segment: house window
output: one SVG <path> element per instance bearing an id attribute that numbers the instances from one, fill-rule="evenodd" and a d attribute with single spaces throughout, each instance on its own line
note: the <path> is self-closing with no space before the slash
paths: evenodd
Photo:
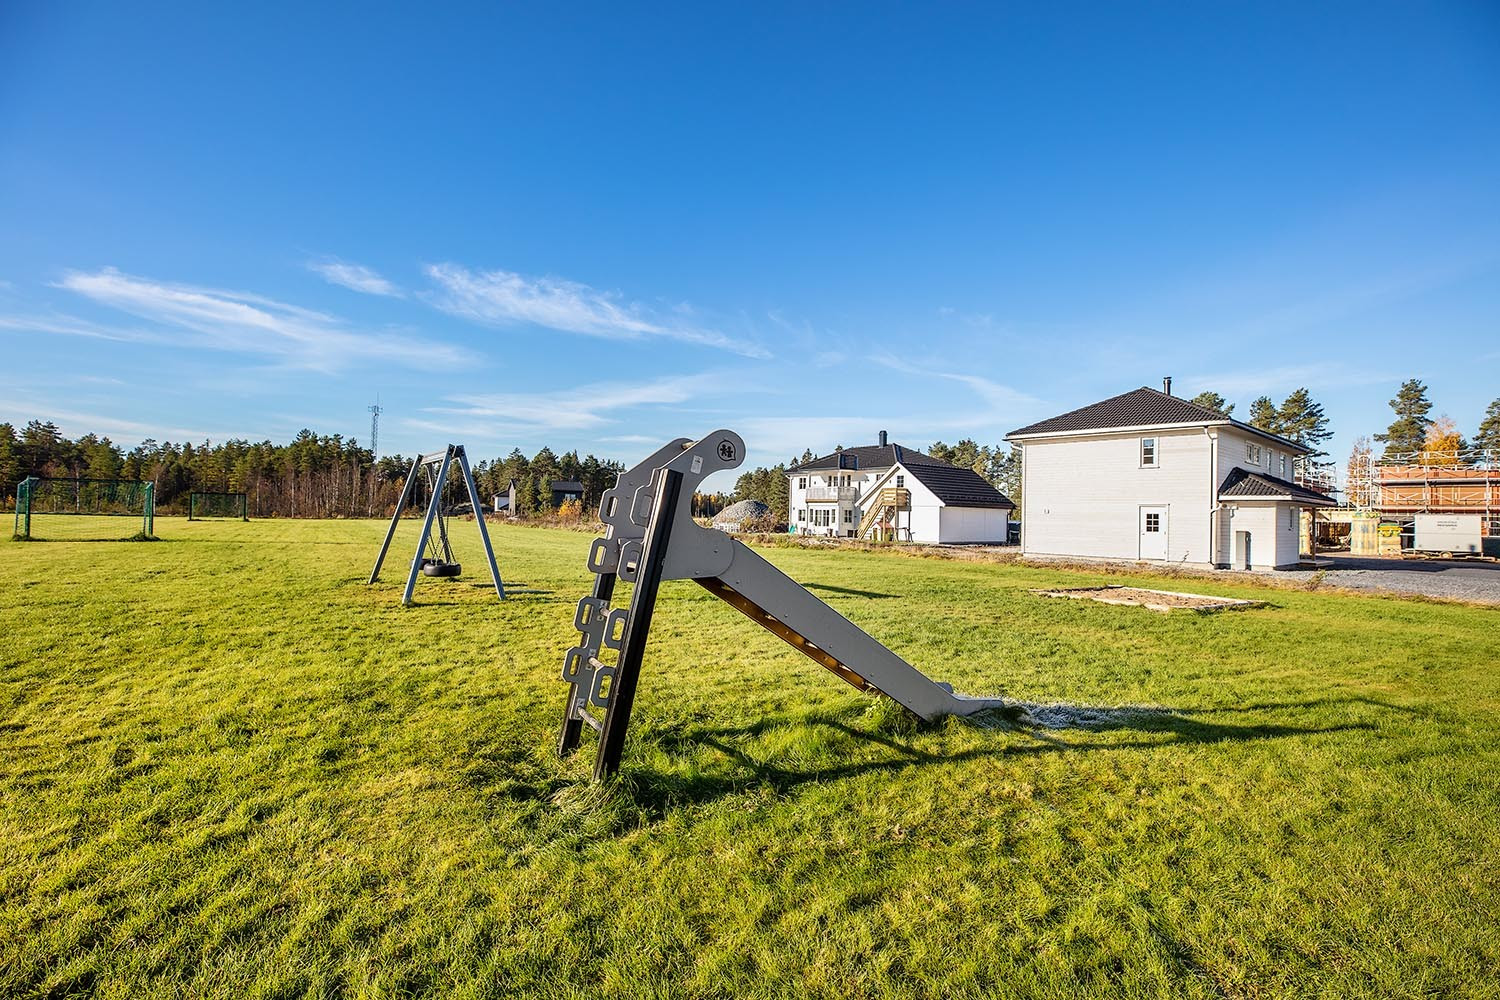
<path id="1" fill-rule="evenodd" d="M 1153 468 L 1158 466 L 1157 439 L 1153 437 L 1140 438 L 1140 463 L 1142 467 L 1149 467 Z"/>
<path id="2" fill-rule="evenodd" d="M 1294 507 L 1288 509 L 1288 529 L 1295 532 L 1298 528 L 1298 509 Z"/>
<path id="3" fill-rule="evenodd" d="M 852 524 L 852 509 L 845 509 L 843 512 L 843 522 L 846 524 Z"/>
<path id="4" fill-rule="evenodd" d="M 800 522 L 806 522 L 806 509 L 797 509 L 797 520 Z"/>
<path id="5" fill-rule="evenodd" d="M 1279 463 L 1280 477 L 1284 479 L 1287 477 L 1287 457 L 1284 453 L 1279 456 Z"/>
<path id="6" fill-rule="evenodd" d="M 1261 464 L 1261 446 L 1252 442 L 1246 442 L 1246 463 L 1251 465 L 1258 466 Z"/>
<path id="7" fill-rule="evenodd" d="M 895 478 L 895 484 L 896 488 L 904 488 L 904 475 L 897 475 Z"/>
<path id="8" fill-rule="evenodd" d="M 798 478 L 798 488 L 806 490 L 808 483 L 808 478 L 805 476 Z"/>
<path id="9" fill-rule="evenodd" d="M 1161 515 L 1158 513 L 1147 513 L 1145 516 L 1145 532 L 1152 533 L 1160 532 L 1161 528 Z"/>

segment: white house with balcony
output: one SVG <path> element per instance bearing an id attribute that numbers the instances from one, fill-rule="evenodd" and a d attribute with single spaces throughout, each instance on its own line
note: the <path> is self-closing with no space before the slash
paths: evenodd
<path id="1" fill-rule="evenodd" d="M 797 465 L 789 470 L 788 531 L 797 534 L 941 544 L 1005 543 L 1014 504 L 974 470 L 960 468 L 890 441 L 882 430 L 876 445 L 847 448 Z"/>
<path id="2" fill-rule="evenodd" d="M 1164 392 L 1144 387 L 1012 431 L 1005 439 L 1023 449 L 1022 548 L 1024 555 L 1157 562 L 1199 567 L 1254 569 L 1290 568 L 1299 563 L 1302 540 L 1301 511 L 1336 505 L 1332 497 L 1297 482 L 1297 460 L 1309 452 L 1297 443 Z"/>

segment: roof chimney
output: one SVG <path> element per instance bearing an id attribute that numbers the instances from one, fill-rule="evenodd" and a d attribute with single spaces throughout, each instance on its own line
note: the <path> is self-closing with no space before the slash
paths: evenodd
<path id="1" fill-rule="evenodd" d="M 1169 376 L 1163 378 L 1163 393 L 1167 395 L 1172 395 L 1172 378 Z"/>
<path id="2" fill-rule="evenodd" d="M 883 447 L 888 444 L 887 432 L 885 430 L 881 430 L 878 436 L 879 446 Z"/>

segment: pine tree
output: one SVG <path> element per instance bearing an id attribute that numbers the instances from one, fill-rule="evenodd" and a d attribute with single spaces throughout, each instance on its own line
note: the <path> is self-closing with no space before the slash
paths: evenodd
<path id="1" fill-rule="evenodd" d="M 1480 424 L 1473 443 L 1475 448 L 1496 453 L 1496 458 L 1500 458 L 1500 398 L 1489 404 L 1484 418 Z"/>
<path id="2" fill-rule="evenodd" d="M 1253 426 L 1275 433 L 1279 433 L 1279 411 L 1272 399 L 1264 395 L 1251 402 L 1249 423 Z"/>
<path id="3" fill-rule="evenodd" d="M 22 477 L 18 452 L 18 441 L 12 424 L 5 422 L 0 424 L 0 495 L 10 495 L 15 483 Z"/>
<path id="4" fill-rule="evenodd" d="M 1228 403 L 1221 395 L 1216 392 L 1205 390 L 1194 397 L 1189 401 L 1195 404 L 1206 407 L 1219 413 L 1225 417 L 1231 416 L 1235 405 Z"/>
<path id="5" fill-rule="evenodd" d="M 1316 465 L 1319 458 L 1326 458 L 1328 453 L 1320 449 L 1321 444 L 1333 436 L 1328 427 L 1328 420 L 1321 405 L 1314 402 L 1306 388 L 1298 388 L 1288 396 L 1276 412 L 1276 432 L 1309 449 L 1309 457 Z"/>
<path id="6" fill-rule="evenodd" d="M 1410 379 L 1403 382 L 1395 399 L 1389 402 L 1397 416 L 1385 433 L 1375 435 L 1375 440 L 1386 444 L 1383 457 L 1389 459 L 1398 455 L 1417 453 L 1422 449 L 1428 427 L 1433 421 L 1428 415 L 1433 405 L 1427 397 L 1427 387 L 1418 379 Z"/>

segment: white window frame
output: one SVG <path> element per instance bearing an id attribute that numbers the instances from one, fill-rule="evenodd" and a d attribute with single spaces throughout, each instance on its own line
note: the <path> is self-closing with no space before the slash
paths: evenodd
<path id="1" fill-rule="evenodd" d="M 904 488 L 904 475 L 897 475 L 895 478 L 895 488 Z"/>
<path id="2" fill-rule="evenodd" d="M 1139 456 L 1141 468 L 1160 468 L 1160 438 L 1152 436 L 1139 438 Z M 1150 448 L 1150 460 L 1147 460 L 1147 448 Z"/>
<path id="3" fill-rule="evenodd" d="M 1246 441 L 1246 464 L 1253 465 L 1260 468 L 1261 463 L 1262 449 L 1260 445 L 1250 441 Z"/>
<path id="4" fill-rule="evenodd" d="M 852 524 L 853 520 L 852 516 L 853 512 L 852 509 L 846 508 L 843 511 L 843 524 Z"/>
<path id="5" fill-rule="evenodd" d="M 802 523 L 806 523 L 807 510 L 804 508 L 799 508 L 797 511 L 797 520 Z"/>
<path id="6" fill-rule="evenodd" d="M 1289 514 L 1288 529 L 1295 532 L 1299 529 L 1299 510 L 1295 507 L 1288 507 Z"/>
<path id="7" fill-rule="evenodd" d="M 1162 529 L 1161 525 L 1162 517 L 1160 513 L 1154 511 L 1145 513 L 1145 533 L 1160 533 Z"/>
<path id="8" fill-rule="evenodd" d="M 803 490 L 807 489 L 808 483 L 808 476 L 800 476 L 798 482 L 798 488 Z"/>
<path id="9" fill-rule="evenodd" d="M 1288 456 L 1285 453 L 1279 454 L 1279 477 L 1283 479 L 1287 479 L 1287 466 Z"/>

